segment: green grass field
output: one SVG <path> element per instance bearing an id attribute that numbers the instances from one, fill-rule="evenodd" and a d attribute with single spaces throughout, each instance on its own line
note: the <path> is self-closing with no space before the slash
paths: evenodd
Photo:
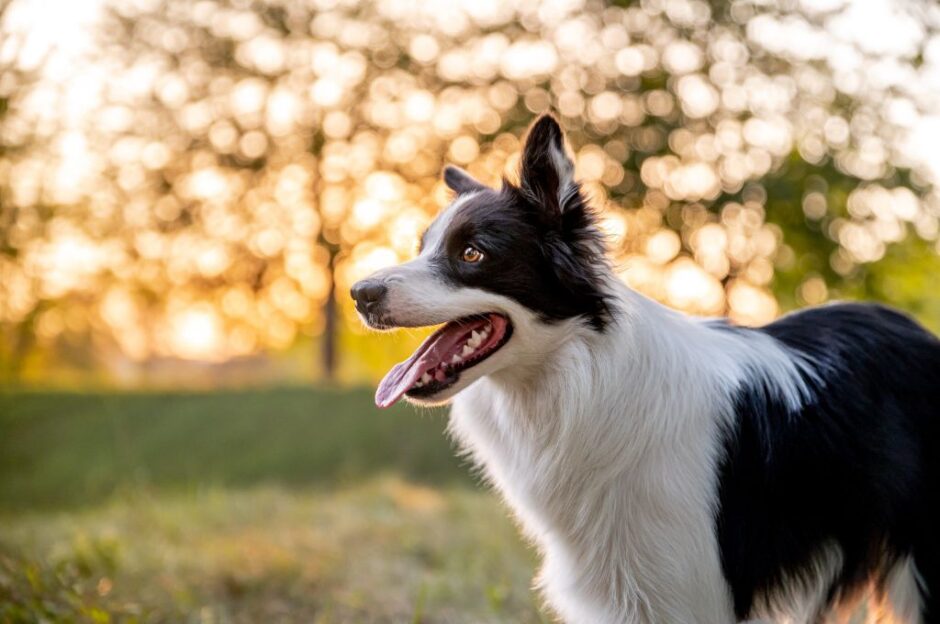
<path id="1" fill-rule="evenodd" d="M 546 622 L 530 587 L 535 555 L 521 543 L 495 496 L 476 487 L 442 435 L 445 420 L 440 412 L 417 413 L 408 406 L 379 413 L 372 405 L 370 393 L 296 389 L 204 393 L 0 393 L 0 622 Z"/>

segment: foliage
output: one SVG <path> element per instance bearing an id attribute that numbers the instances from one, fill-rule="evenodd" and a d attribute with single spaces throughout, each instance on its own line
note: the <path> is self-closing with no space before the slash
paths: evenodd
<path id="1" fill-rule="evenodd" d="M 7 151 L 0 172 L 6 254 L 0 258 L 0 321 L 63 353 L 96 354 L 100 362 L 138 363 L 162 356 L 221 360 L 316 339 L 332 354 L 338 331 L 344 355 L 366 365 L 341 369 L 354 378 L 387 365 L 396 348 L 380 341 L 361 351 L 357 323 L 343 293 L 358 276 L 411 255 L 418 234 L 448 196 L 438 177 L 444 162 L 457 162 L 488 183 L 513 175 L 522 133 L 537 113 L 554 109 L 569 131 L 579 174 L 600 210 L 622 278 L 670 306 L 701 314 L 728 314 L 741 323 L 762 323 L 785 309 L 838 297 L 888 297 L 875 278 L 887 254 L 935 254 L 940 201 L 933 190 L 935 157 L 920 130 L 937 111 L 930 89 L 939 68 L 937 11 L 924 1 L 888 9 L 880 3 L 647 0 L 637 3 L 566 2 L 420 3 L 353 1 L 164 0 L 110 5 L 96 31 L 97 41 L 70 81 L 89 96 L 78 113 L 71 98 L 53 98 L 47 81 L 13 91 L 0 126 L 0 142 Z M 894 281 L 923 284 L 922 263 L 893 264 Z M 935 278 L 911 305 L 914 312 L 934 309 L 938 290 Z M 336 293 L 347 324 L 332 322 Z M 886 32 L 870 37 L 873 22 Z"/>

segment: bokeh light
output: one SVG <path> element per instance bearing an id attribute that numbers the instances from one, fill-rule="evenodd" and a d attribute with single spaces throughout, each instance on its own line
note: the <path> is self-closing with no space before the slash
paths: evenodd
<path id="1" fill-rule="evenodd" d="M 769 5 L 758 1 L 647 0 L 628 6 L 581 0 L 440 3 L 360 0 L 295 2 L 226 0 L 71 3 L 43 28 L 41 3 L 17 0 L 3 12 L 0 52 L 0 318 L 7 338 L 36 333 L 35 348 L 55 350 L 81 339 L 130 363 L 165 357 L 219 362 L 326 340 L 324 332 L 338 332 L 353 364 L 337 370 L 351 379 L 374 373 L 408 345 L 368 347 L 344 292 L 355 279 L 412 256 L 420 233 L 450 196 L 438 177 L 445 163 L 458 163 L 487 184 L 515 176 L 522 133 L 536 114 L 553 109 L 567 128 L 579 176 L 597 209 L 620 277 L 645 294 L 695 315 L 726 315 L 745 325 L 768 322 L 786 309 L 846 296 L 884 296 L 898 288 L 871 276 L 900 249 L 930 248 L 926 263 L 935 267 L 940 201 L 934 189 L 940 170 L 935 148 L 940 132 L 940 16 L 923 5 L 898 7 L 884 0 Z"/>

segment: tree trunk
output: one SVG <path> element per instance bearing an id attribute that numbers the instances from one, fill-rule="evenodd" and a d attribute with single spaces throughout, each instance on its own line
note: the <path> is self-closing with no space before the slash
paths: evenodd
<path id="1" fill-rule="evenodd" d="M 324 330 L 322 340 L 322 364 L 324 377 L 327 382 L 335 380 L 336 367 L 337 329 L 337 313 L 336 304 L 335 281 L 331 275 L 331 281 L 329 291 L 324 304 Z"/>
<path id="2" fill-rule="evenodd" d="M 335 262 L 339 252 L 339 245 L 328 241 L 321 233 L 319 242 L 329 251 L 328 267 L 330 283 L 328 293 L 323 305 L 324 327 L 321 344 L 321 362 L 324 380 L 330 382 L 335 380 L 338 357 L 338 315 L 336 295 L 335 272 Z"/>

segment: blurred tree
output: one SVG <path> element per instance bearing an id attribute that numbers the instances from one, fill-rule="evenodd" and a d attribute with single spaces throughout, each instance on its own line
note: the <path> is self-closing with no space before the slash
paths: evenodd
<path id="1" fill-rule="evenodd" d="M 0 382 L 17 376 L 25 356 L 31 347 L 35 321 L 42 308 L 38 305 L 19 306 L 10 297 L 11 293 L 3 286 L 14 278 L 12 266 L 17 260 L 17 251 L 22 242 L 18 237 L 14 226 L 22 216 L 15 203 L 11 200 L 9 186 L 0 183 Z M 19 66 L 17 55 L 20 43 L 0 30 L 0 39 L 3 43 L 3 51 L 0 55 L 0 128 L 4 126 L 4 121 L 10 114 L 10 106 L 19 91 L 25 90 L 33 74 Z M 23 150 L 23 144 L 4 132 L 0 132 L 0 178 L 6 179 L 11 159 Z M 2 26 L 13 0 L 0 0 L 0 24 Z"/>
<path id="2" fill-rule="evenodd" d="M 6 321 L 9 315 L 5 313 L 0 318 L 0 338 L 0 381 L 4 380 L 13 375 L 12 368 L 13 353 L 19 349 L 10 327 Z M 12 207 L 8 207 L 8 201 L 4 195 L 4 189 L 0 188 L 0 256 L 13 257 L 16 251 L 8 240 L 8 233 L 11 229 L 14 218 Z M 0 126 L 9 109 L 9 101 L 11 94 L 11 88 L 0 84 Z M 5 161 L 9 146 L 0 134 L 0 163 Z M 10 0 L 0 1 L 0 24 L 10 4 Z M 0 76 L 6 76 L 10 70 L 10 61 L 0 63 Z"/>
<path id="3" fill-rule="evenodd" d="M 836 0 L 822 4 L 750 1 L 648 0 L 639 3 L 563 2 L 436 3 L 347 1 L 154 0 L 116 3 L 107 13 L 94 63 L 97 79 L 84 82 L 91 101 L 63 151 L 81 153 L 81 179 L 56 204 L 76 207 L 53 214 L 43 236 L 21 239 L 12 271 L 52 266 L 62 292 L 95 291 L 85 330 L 106 336 L 135 360 L 158 355 L 223 358 L 296 343 L 298 332 L 320 337 L 323 375 L 332 375 L 338 350 L 377 371 L 393 354 L 365 354 L 354 323 L 337 323 L 337 298 L 347 322 L 353 314 L 341 292 L 359 275 L 410 256 L 417 236 L 448 195 L 437 179 L 445 160 L 460 164 L 488 183 L 513 174 L 521 134 L 537 112 L 555 109 L 568 129 L 580 176 L 600 209 L 622 275 L 631 285 L 673 306 L 700 314 L 727 314 L 744 323 L 767 322 L 782 309 L 839 296 L 899 298 L 937 328 L 936 242 L 940 201 L 932 188 L 939 170 L 921 131 L 940 110 L 940 11 L 927 1 L 894 6 Z M 29 298 L 47 337 L 70 331 L 56 306 L 42 310 L 46 295 Z M 58 265 L 82 257 L 80 280 Z M 49 161 L 42 168 L 53 181 L 62 177 L 60 163 Z M 4 176 L 6 192 L 26 182 Z M 878 271 L 891 264 L 891 281 Z"/>

